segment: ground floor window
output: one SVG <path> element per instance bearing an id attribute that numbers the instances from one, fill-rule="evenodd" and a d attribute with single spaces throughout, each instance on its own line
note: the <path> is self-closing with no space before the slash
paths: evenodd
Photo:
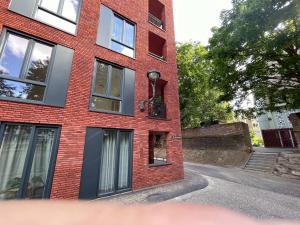
<path id="1" fill-rule="evenodd" d="M 149 164 L 152 165 L 162 165 L 167 163 L 167 136 L 168 134 L 164 132 L 150 132 L 149 137 Z"/>
<path id="2" fill-rule="evenodd" d="M 90 199 L 118 193 L 130 190 L 131 188 L 132 160 L 132 131 L 112 129 L 88 128 L 87 131 L 85 148 L 83 168 L 81 179 L 80 198 L 86 199 Z"/>
<path id="3" fill-rule="evenodd" d="M 24 198 L 31 199 L 48 198 L 50 194 L 50 189 L 57 149 L 58 133 L 59 127 L 54 127 L 27 125 L 5 123 L 0 125 L 0 199 L 19 199 Z"/>

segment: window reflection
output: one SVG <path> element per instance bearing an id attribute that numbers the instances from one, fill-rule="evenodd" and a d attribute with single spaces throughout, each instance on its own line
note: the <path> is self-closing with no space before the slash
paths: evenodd
<path id="1" fill-rule="evenodd" d="M 121 53 L 125 55 L 133 58 L 134 56 L 134 50 L 124 46 L 120 44 L 113 41 L 112 42 L 111 49 L 120 53 Z"/>
<path id="2" fill-rule="evenodd" d="M 31 84 L 13 81 L 2 79 L 0 79 L 0 96 L 3 97 L 10 97 L 22 99 L 33 100 L 38 101 L 42 101 L 44 96 L 45 88 L 44 86 L 35 85 Z"/>
<path id="3" fill-rule="evenodd" d="M 98 94 L 103 94 L 103 96 L 106 92 L 107 79 L 108 73 L 108 65 L 106 65 L 102 63 L 97 63 L 96 79 L 95 83 L 95 87 L 94 92 Z"/>
<path id="4" fill-rule="evenodd" d="M 64 3 L 64 5 L 62 11 L 62 16 L 75 22 L 77 18 L 77 14 L 79 7 L 79 0 L 65 0 Z"/>
<path id="5" fill-rule="evenodd" d="M 40 4 L 42 7 L 53 12 L 57 13 L 60 1 L 61 0 L 42 0 Z"/>
<path id="6" fill-rule="evenodd" d="M 28 79 L 36 81 L 45 82 L 48 70 L 48 67 L 52 51 L 52 47 L 51 47 L 37 43 L 36 43 L 33 50 L 30 61 L 27 78 Z"/>
<path id="7" fill-rule="evenodd" d="M 92 101 L 91 105 L 92 109 L 97 110 L 102 110 L 111 111 L 120 112 L 120 101 L 116 100 L 109 99 L 98 97 L 92 97 Z"/>
<path id="8" fill-rule="evenodd" d="M 117 41 L 122 42 L 123 24 L 123 20 L 118 17 L 115 16 L 114 19 L 114 24 L 112 38 Z"/>
<path id="9" fill-rule="evenodd" d="M 40 9 L 38 9 L 36 16 L 37 19 L 43 22 L 53 26 L 70 33 L 75 34 L 76 30 L 76 24 L 71 23 L 67 21 L 56 16 L 46 12 Z"/>
<path id="10" fill-rule="evenodd" d="M 8 36 L 4 45 L 4 49 L 1 55 L 0 60 L 0 75 L 8 75 L 14 77 L 19 77 L 21 72 L 24 59 L 27 48 L 29 42 L 28 39 L 23 38 L 12 34 L 8 34 Z"/>
<path id="11" fill-rule="evenodd" d="M 111 86 L 110 95 L 116 97 L 121 97 L 121 85 L 123 74 L 123 70 L 113 67 L 112 69 Z"/>
<path id="12" fill-rule="evenodd" d="M 126 45 L 131 46 L 129 47 L 134 47 L 134 26 L 128 23 L 126 23 L 125 28 L 125 40 L 124 40 Z"/>

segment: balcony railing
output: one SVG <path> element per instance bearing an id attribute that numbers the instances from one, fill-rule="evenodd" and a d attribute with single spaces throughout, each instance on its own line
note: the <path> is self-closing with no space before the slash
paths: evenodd
<path id="1" fill-rule="evenodd" d="M 153 102 L 155 103 L 149 103 L 149 108 L 148 106 L 149 112 L 149 117 L 154 118 L 162 119 L 166 119 L 166 104 L 164 103 L 157 103 Z"/>
<path id="2" fill-rule="evenodd" d="M 159 19 L 150 13 L 149 14 L 149 22 L 153 23 L 155 25 L 161 29 L 163 29 L 163 25 L 164 25 L 162 20 Z"/>

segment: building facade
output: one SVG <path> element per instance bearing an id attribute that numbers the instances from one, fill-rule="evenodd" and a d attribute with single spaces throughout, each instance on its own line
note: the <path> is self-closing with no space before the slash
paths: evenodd
<path id="1" fill-rule="evenodd" d="M 0 0 L 0 199 L 35 199 L 40 198 L 63 199 L 91 199 L 179 180 L 183 178 L 183 165 L 176 60 L 172 0 L 125 0 L 121 1 L 107 0 Z"/>
<path id="2" fill-rule="evenodd" d="M 289 148 L 293 148 L 297 147 L 298 143 L 297 142 L 293 131 L 293 127 L 289 119 L 289 115 L 300 111 L 299 109 L 291 111 L 275 112 L 268 112 L 259 116 L 256 118 L 259 124 L 262 134 L 264 141 L 265 148 L 266 147 Z"/>

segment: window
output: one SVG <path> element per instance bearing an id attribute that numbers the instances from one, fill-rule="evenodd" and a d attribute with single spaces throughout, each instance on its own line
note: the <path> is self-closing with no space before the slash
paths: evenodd
<path id="1" fill-rule="evenodd" d="M 87 128 L 83 166 L 81 177 L 80 193 L 79 195 L 80 199 L 92 199 L 103 196 L 110 195 L 131 190 L 132 170 L 132 159 L 133 155 L 132 151 L 133 145 L 133 132 L 129 130 L 106 129 L 98 128 Z"/>
<path id="2" fill-rule="evenodd" d="M 134 57 L 134 43 L 135 29 L 134 25 L 128 22 L 120 17 L 116 15 L 114 15 L 113 24 L 113 29 L 112 38 L 111 49 L 118 52 L 128 56 L 130 57 Z"/>
<path id="3" fill-rule="evenodd" d="M 25 1 L 15 0 L 11 0 L 10 4 L 9 9 L 15 12 L 30 18 L 39 20 L 44 23 L 62 30 L 72 34 L 76 33 L 79 16 L 80 7 L 81 3 L 81 0 L 35 0 Z"/>
<path id="4" fill-rule="evenodd" d="M 0 199 L 18 199 L 22 198 L 33 199 L 48 198 L 50 194 L 50 190 L 54 167 L 54 162 L 56 157 L 58 134 L 58 128 L 54 127 L 27 125 L 12 124 L 2 124 L 0 127 Z"/>
<path id="5" fill-rule="evenodd" d="M 101 5 L 100 19 L 97 38 L 97 44 L 115 51 L 132 58 L 135 56 L 135 25 L 131 22 L 118 15 L 108 8 L 103 5 Z"/>
<path id="6" fill-rule="evenodd" d="M 16 98 L 35 101 L 43 101 L 47 84 L 48 74 L 48 70 L 53 48 L 53 46 L 25 37 L 20 36 L 16 34 L 8 32 L 6 36 L 0 56 L 0 96 L 3 97 Z"/>
<path id="7" fill-rule="evenodd" d="M 123 73 L 123 69 L 101 62 L 96 62 L 96 70 L 95 74 L 93 91 L 91 103 L 91 108 L 94 110 L 101 110 L 106 111 L 121 112 L 122 96 Z"/>
<path id="8" fill-rule="evenodd" d="M 35 18 L 52 26 L 54 26 L 62 30 L 66 31 L 75 35 L 78 18 L 80 4 L 80 0 L 40 0 L 38 8 L 35 15 Z"/>
<path id="9" fill-rule="evenodd" d="M 28 102 L 59 107 L 64 107 L 66 102 L 67 92 L 70 77 L 74 51 L 63 46 L 51 44 L 41 40 L 27 36 L 15 31 L 4 29 L 0 39 L 0 99 L 4 100 Z"/>
<path id="10" fill-rule="evenodd" d="M 167 133 L 159 132 L 150 132 L 149 137 L 149 164 L 152 165 L 163 165 L 167 164 L 167 145 L 166 147 L 167 139 Z"/>
<path id="11" fill-rule="evenodd" d="M 134 113 L 134 100 L 135 78 L 135 72 L 129 69 L 121 67 L 104 62 L 96 60 L 95 67 L 93 83 L 92 88 L 92 93 L 90 105 L 90 109 L 93 111 L 115 113 L 132 116 Z"/>

